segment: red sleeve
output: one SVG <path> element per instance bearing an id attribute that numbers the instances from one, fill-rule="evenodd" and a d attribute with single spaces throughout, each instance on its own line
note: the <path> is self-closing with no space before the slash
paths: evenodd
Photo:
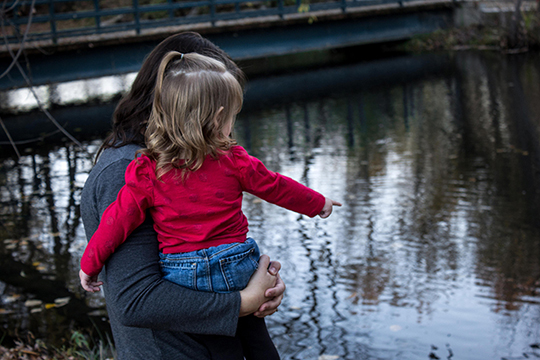
<path id="1" fill-rule="evenodd" d="M 319 193 L 303 185 L 292 179 L 275 172 L 268 170 L 260 160 L 249 155 L 243 147 L 239 146 L 235 146 L 232 150 L 232 154 L 237 167 L 238 176 L 243 188 L 243 190 L 271 203 L 308 216 L 313 217 L 319 214 L 323 209 L 325 202 L 325 197 Z"/>
<path id="2" fill-rule="evenodd" d="M 132 161 L 127 168 L 125 175 L 126 184 L 121 188 L 115 201 L 109 205 L 102 215 L 100 225 L 90 240 L 81 259 L 81 269 L 87 274 L 91 276 L 99 274 L 105 262 L 118 246 L 122 244 L 131 232 L 139 226 L 145 220 L 146 209 L 153 206 L 153 193 L 152 180 L 153 164 L 145 155 Z"/>

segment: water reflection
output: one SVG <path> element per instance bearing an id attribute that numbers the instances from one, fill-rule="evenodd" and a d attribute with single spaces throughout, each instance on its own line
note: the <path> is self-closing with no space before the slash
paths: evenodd
<path id="1" fill-rule="evenodd" d="M 289 287 L 281 311 L 267 321 L 283 359 L 411 359 L 428 358 L 490 359 L 539 357 L 540 327 L 540 225 L 537 219 L 540 151 L 538 140 L 540 81 L 539 54 L 505 58 L 494 54 L 457 53 L 446 71 L 417 78 L 386 80 L 382 87 L 349 84 L 307 91 L 294 97 L 293 101 L 271 95 L 272 105 L 254 100 L 263 98 L 255 94 L 237 123 L 237 139 L 269 166 L 345 203 L 329 220 L 307 219 L 246 195 L 244 209 L 250 221 L 251 236 L 258 239 L 264 251 L 285 264 L 282 273 Z M 90 157 L 77 148 L 66 146 L 27 154 L 19 164 L 5 159 L 0 170 L 1 222 L 0 231 L 2 323 L 10 336 L 29 329 L 58 343 L 72 326 L 93 328 L 85 314 L 103 307 L 101 297 L 84 295 L 77 286 L 76 269 L 85 242 L 79 212 L 80 191 L 91 165 Z M 70 296 L 68 305 L 48 308 L 44 305 Z M 42 306 L 25 307 L 27 299 L 43 300 Z M 98 141 L 87 143 L 93 153 Z M 274 81 L 285 85 L 289 79 L 285 77 Z M 100 315 L 93 321 L 102 324 Z M 302 73 L 291 78 L 302 79 Z"/>
<path id="2" fill-rule="evenodd" d="M 107 102 L 127 91 L 134 80 L 137 73 L 130 73 L 121 75 L 103 77 L 94 79 L 70 81 L 58 84 L 44 85 L 35 87 L 36 98 L 29 89 L 24 88 L 2 92 L 0 97 L 3 101 L 0 105 L 1 112 L 9 112 L 16 113 L 38 109 L 38 99 L 44 108 L 49 109 L 56 106 L 71 106 L 95 102 Z"/>

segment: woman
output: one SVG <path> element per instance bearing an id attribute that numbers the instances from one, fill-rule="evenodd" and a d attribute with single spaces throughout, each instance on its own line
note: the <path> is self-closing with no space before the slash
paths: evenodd
<path id="1" fill-rule="evenodd" d="M 207 347 L 216 336 L 234 336 L 239 317 L 255 312 L 256 316 L 263 317 L 275 312 L 281 302 L 285 287 L 278 274 L 281 265 L 277 262 L 270 264 L 267 256 L 261 257 L 259 269 L 245 289 L 238 293 L 223 294 L 193 292 L 162 279 L 158 263 L 159 259 L 158 244 L 150 217 L 145 221 L 111 257 L 102 273 L 106 302 L 119 359 L 211 359 Z M 113 117 L 113 130 L 98 152 L 100 158 L 91 172 L 83 190 L 81 208 L 87 239 L 97 230 L 101 215 L 108 205 L 116 199 L 118 191 L 124 184 L 124 174 L 127 166 L 144 143 L 143 134 L 151 108 L 155 81 L 159 64 L 167 52 L 174 51 L 185 53 L 196 52 L 219 60 L 224 63 L 232 74 L 243 84 L 244 80 L 243 74 L 227 55 L 213 44 L 196 33 L 182 33 L 170 37 L 159 44 L 146 59 L 129 93 L 119 102 Z"/>

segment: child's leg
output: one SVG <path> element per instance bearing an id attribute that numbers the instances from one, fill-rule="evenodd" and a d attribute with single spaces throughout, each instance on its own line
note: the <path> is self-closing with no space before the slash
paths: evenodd
<path id="1" fill-rule="evenodd" d="M 237 243 L 218 246 L 189 253 L 175 254 L 161 254 L 161 268 L 165 279 L 191 289 L 202 291 L 228 292 L 242 290 L 247 284 L 253 272 L 257 267 L 260 254 L 258 247 L 253 239 L 247 239 L 245 243 Z M 269 336 L 264 320 L 253 316 L 247 316 L 239 319 L 237 332 L 235 337 L 215 336 L 202 336 L 198 338 L 203 342 L 210 352 L 213 360 L 243 360 L 245 355 L 246 360 L 279 360 L 279 355 Z"/>
<path id="2" fill-rule="evenodd" d="M 270 337 L 266 327 L 265 320 L 251 315 L 242 317 L 239 320 L 236 337 L 240 339 L 246 360 L 279 360 L 280 358 L 276 348 Z"/>
<path id="3" fill-rule="evenodd" d="M 164 279 L 193 290 L 224 293 L 239 291 L 245 288 L 252 274 L 257 268 L 260 255 L 258 247 L 254 240 L 249 238 L 245 243 L 232 243 L 186 253 L 160 254 L 160 264 Z"/>

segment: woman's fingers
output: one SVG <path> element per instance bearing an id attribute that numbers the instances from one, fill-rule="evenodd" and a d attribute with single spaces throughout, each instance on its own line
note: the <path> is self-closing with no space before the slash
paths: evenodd
<path id="1" fill-rule="evenodd" d="M 263 254 L 263 255 L 260 256 L 259 261 L 259 266 L 257 270 L 258 271 L 264 269 L 268 269 L 268 268 L 270 264 L 270 259 L 268 255 Z"/>
<path id="2" fill-rule="evenodd" d="M 279 261 L 271 261 L 269 266 L 268 268 L 268 272 L 273 275 L 277 275 L 281 268 L 281 265 Z"/>
<path id="3" fill-rule="evenodd" d="M 274 287 L 267 289 L 265 293 L 265 297 L 272 299 L 278 296 L 283 296 L 284 293 L 286 289 L 286 286 L 284 282 L 281 278 L 279 274 L 276 274 L 276 279 L 277 277 Z"/>

